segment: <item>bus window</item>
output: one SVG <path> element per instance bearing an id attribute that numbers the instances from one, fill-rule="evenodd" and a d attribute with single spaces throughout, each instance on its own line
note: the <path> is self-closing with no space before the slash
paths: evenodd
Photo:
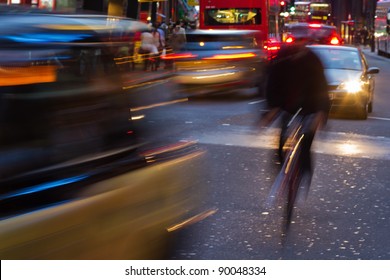
<path id="1" fill-rule="evenodd" d="M 327 3 L 322 3 L 312 2 L 311 4 L 310 2 L 309 20 L 312 22 L 317 22 L 330 24 L 331 22 L 331 4 Z"/>
<path id="2" fill-rule="evenodd" d="M 292 19 L 295 21 L 302 22 L 306 22 L 308 18 L 310 2 L 306 1 L 305 2 L 301 1 L 297 1 L 299 2 L 295 2 L 295 11 L 293 15 L 292 14 Z"/>

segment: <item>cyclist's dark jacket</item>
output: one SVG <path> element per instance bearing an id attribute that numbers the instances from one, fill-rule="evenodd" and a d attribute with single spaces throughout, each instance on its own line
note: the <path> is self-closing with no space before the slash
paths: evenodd
<path id="1" fill-rule="evenodd" d="M 330 102 L 328 93 L 327 82 L 322 64 L 318 57 L 310 49 L 303 46 L 294 46 L 282 47 L 276 58 L 270 64 L 268 68 L 266 87 L 266 96 L 269 107 L 279 107 L 287 112 L 294 113 L 301 107 L 303 114 L 309 114 L 321 111 L 328 113 L 330 106 Z"/>

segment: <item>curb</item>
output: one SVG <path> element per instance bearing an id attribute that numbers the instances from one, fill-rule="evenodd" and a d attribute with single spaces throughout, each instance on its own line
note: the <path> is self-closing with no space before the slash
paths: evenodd
<path id="1" fill-rule="evenodd" d="M 368 57 L 374 58 L 376 59 L 380 59 L 385 61 L 389 61 L 389 59 L 387 57 L 381 56 L 377 54 L 377 50 L 374 51 L 376 52 L 372 52 L 370 48 L 361 48 L 362 52 Z"/>
<path id="2" fill-rule="evenodd" d="M 164 79 L 168 79 L 172 77 L 175 74 L 173 70 L 163 69 L 155 71 L 145 71 L 142 69 L 138 69 L 144 66 L 140 65 L 136 65 L 136 69 L 134 70 L 130 70 L 123 73 L 122 74 L 124 81 L 125 84 L 130 85 L 139 85 L 156 81 Z"/>

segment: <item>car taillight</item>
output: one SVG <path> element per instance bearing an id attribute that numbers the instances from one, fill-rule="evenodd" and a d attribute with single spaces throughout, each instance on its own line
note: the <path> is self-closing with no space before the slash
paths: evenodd
<path id="1" fill-rule="evenodd" d="M 166 60 L 175 60 L 179 59 L 194 58 L 198 56 L 191 53 L 185 53 L 179 54 L 171 53 L 173 54 L 168 54 L 164 56 L 161 56 L 161 59 Z"/>
<path id="2" fill-rule="evenodd" d="M 294 42 L 294 38 L 292 37 L 287 37 L 285 41 L 287 43 L 293 43 Z"/>
<path id="3" fill-rule="evenodd" d="M 280 42 L 276 40 L 271 38 L 272 39 L 270 39 L 266 42 L 264 44 L 264 49 L 265 51 L 274 52 L 278 51 L 280 48 Z"/>
<path id="4" fill-rule="evenodd" d="M 278 51 L 280 48 L 280 46 L 268 46 L 267 49 L 269 51 Z"/>
<path id="5" fill-rule="evenodd" d="M 330 41 L 330 44 L 333 45 L 339 45 L 340 44 L 340 40 L 336 37 L 332 37 Z"/>
<path id="6" fill-rule="evenodd" d="M 204 58 L 202 59 L 209 60 L 217 60 L 222 59 L 220 60 L 227 59 L 240 59 L 256 57 L 256 54 L 254 53 L 241 53 L 239 54 L 232 54 L 216 55 L 209 57 Z"/>

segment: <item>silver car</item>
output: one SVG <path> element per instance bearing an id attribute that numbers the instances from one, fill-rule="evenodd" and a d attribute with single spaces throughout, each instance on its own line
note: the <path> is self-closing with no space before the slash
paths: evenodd
<path id="1" fill-rule="evenodd" d="M 319 57 L 323 64 L 328 82 L 330 99 L 332 103 L 331 112 L 342 112 L 346 111 L 357 115 L 358 119 L 367 119 L 368 113 L 373 112 L 373 103 L 375 83 L 375 79 L 374 74 L 380 73 L 378 67 L 369 67 L 366 58 L 360 49 L 355 47 L 322 45 L 312 45 L 308 47 L 313 50 Z"/>

